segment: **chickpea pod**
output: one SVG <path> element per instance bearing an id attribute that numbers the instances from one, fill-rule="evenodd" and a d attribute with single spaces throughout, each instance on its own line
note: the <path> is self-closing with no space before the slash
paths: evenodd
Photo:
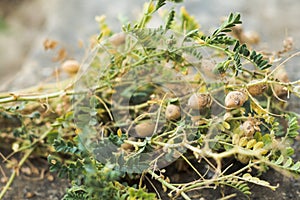
<path id="1" fill-rule="evenodd" d="M 141 138 L 152 136 L 153 133 L 155 128 L 155 123 L 150 121 L 144 121 L 140 123 L 135 126 L 135 131 L 138 137 L 143 137 Z"/>
<path id="2" fill-rule="evenodd" d="M 132 150 L 133 149 L 133 145 L 128 143 L 122 143 L 121 145 L 121 149 L 125 150 L 126 151 Z"/>
<path id="3" fill-rule="evenodd" d="M 257 96 L 263 94 L 266 89 L 267 89 L 267 85 L 263 83 L 257 84 L 256 83 L 255 85 L 255 81 L 253 81 L 249 83 L 254 83 L 254 84 L 249 86 L 250 87 L 247 87 L 249 93 L 253 96 Z"/>
<path id="4" fill-rule="evenodd" d="M 228 93 L 225 98 L 225 106 L 228 108 L 237 108 L 242 106 L 248 99 L 248 97 L 245 92 L 237 91 L 232 91 Z"/>
<path id="5" fill-rule="evenodd" d="M 283 68 L 285 67 L 280 67 L 276 72 L 275 70 L 274 77 L 275 79 L 281 81 L 279 82 L 288 83 L 290 81 L 288 77 L 288 75 L 285 69 Z M 274 84 L 273 87 L 275 94 L 279 97 L 281 97 L 287 95 L 288 92 L 286 87 L 279 84 Z"/>
<path id="6" fill-rule="evenodd" d="M 211 105 L 211 98 L 209 94 L 199 93 L 195 93 L 189 98 L 188 102 L 188 106 L 193 109 L 196 110 L 200 110 L 204 108 L 212 106 Z"/>
<path id="7" fill-rule="evenodd" d="M 65 72 L 70 75 L 75 75 L 78 71 L 80 67 L 80 65 L 78 61 L 74 60 L 68 60 L 64 62 L 61 66 L 61 67 L 63 70 Z"/>
<path id="8" fill-rule="evenodd" d="M 109 40 L 114 46 L 119 46 L 125 44 L 126 38 L 126 34 L 122 32 L 122 33 L 115 34 L 110 37 Z"/>
<path id="9" fill-rule="evenodd" d="M 252 138 L 255 133 L 255 132 L 260 131 L 259 124 L 260 123 L 253 119 L 249 119 L 247 120 L 242 124 L 242 128 L 245 136 L 249 138 L 250 138 L 251 136 Z"/>
<path id="10" fill-rule="evenodd" d="M 166 107 L 165 116 L 167 120 L 176 120 L 180 118 L 181 114 L 180 107 L 176 105 L 172 104 L 170 104 Z"/>
<path id="11" fill-rule="evenodd" d="M 125 151 L 130 151 L 134 149 L 134 145 L 131 144 L 126 142 L 125 140 L 125 142 L 121 144 L 120 148 Z M 130 137 L 126 140 L 130 141 L 134 141 L 137 139 L 133 137 Z"/>

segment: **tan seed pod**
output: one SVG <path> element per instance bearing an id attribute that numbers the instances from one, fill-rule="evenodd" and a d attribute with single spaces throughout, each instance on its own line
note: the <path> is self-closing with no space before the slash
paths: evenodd
<path id="1" fill-rule="evenodd" d="M 115 46 L 119 46 L 125 43 L 126 38 L 126 34 L 122 32 L 123 33 L 119 33 L 112 35 L 109 39 L 109 41 Z"/>
<path id="2" fill-rule="evenodd" d="M 133 149 L 133 145 L 128 143 L 122 143 L 121 145 L 121 149 L 126 150 L 124 151 L 131 150 Z"/>
<path id="3" fill-rule="evenodd" d="M 155 123 L 150 121 L 144 121 L 140 123 L 135 126 L 135 130 L 138 137 L 143 137 L 141 138 L 152 136 L 155 128 Z"/>
<path id="4" fill-rule="evenodd" d="M 166 107 L 165 116 L 167 120 L 176 120 L 180 118 L 181 114 L 180 107 L 176 105 L 172 104 L 170 104 Z"/>
<path id="5" fill-rule="evenodd" d="M 254 121 L 252 120 L 247 120 L 242 124 L 242 128 L 245 136 L 248 137 L 252 137 L 256 131 L 255 125 L 256 126 Z"/>
<path id="6" fill-rule="evenodd" d="M 211 98 L 209 94 L 199 93 L 195 93 L 189 98 L 188 102 L 188 106 L 193 109 L 196 110 L 200 110 L 204 108 L 212 106 L 211 105 Z"/>
<path id="7" fill-rule="evenodd" d="M 260 37 L 258 33 L 253 31 L 249 32 L 245 32 L 245 35 L 246 43 L 251 45 L 256 44 L 258 44 L 260 41 Z"/>
<path id="8" fill-rule="evenodd" d="M 263 94 L 266 89 L 267 89 L 267 85 L 263 83 L 259 83 L 261 84 L 254 84 L 250 86 L 247 88 L 249 93 L 253 96 L 257 96 Z M 255 81 L 251 81 L 253 82 L 249 82 L 251 83 L 255 83 Z"/>
<path id="9" fill-rule="evenodd" d="M 74 60 L 68 60 L 64 62 L 61 66 L 61 67 L 63 70 L 65 72 L 70 75 L 75 75 L 78 71 L 80 67 L 80 65 L 78 61 Z"/>
<path id="10" fill-rule="evenodd" d="M 285 69 L 283 68 L 285 67 L 280 67 L 279 69 L 274 72 L 274 77 L 275 79 L 280 81 L 284 83 L 288 83 L 289 81 L 288 75 Z M 278 84 L 274 84 L 273 87 L 275 94 L 279 97 L 281 97 L 287 95 L 287 88 L 283 86 Z"/>
<path id="11" fill-rule="evenodd" d="M 241 107 L 248 99 L 248 95 L 247 97 L 246 93 L 238 91 L 232 91 L 228 93 L 225 98 L 225 106 L 228 108 L 234 108 Z"/>
<path id="12" fill-rule="evenodd" d="M 284 49 L 283 52 L 286 52 L 292 49 L 294 45 L 294 42 L 292 37 L 288 37 L 284 39 L 283 44 Z"/>

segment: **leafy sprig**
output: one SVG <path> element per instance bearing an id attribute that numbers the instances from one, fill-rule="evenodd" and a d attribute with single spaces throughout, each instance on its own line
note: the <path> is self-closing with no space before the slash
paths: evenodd
<path id="1" fill-rule="evenodd" d="M 240 19 L 240 13 L 230 13 L 229 17 L 225 20 L 219 28 L 215 30 L 211 36 L 209 37 L 207 42 L 209 43 L 217 39 L 226 35 L 226 33 L 231 32 L 231 28 L 237 25 L 242 23 L 242 21 Z"/>

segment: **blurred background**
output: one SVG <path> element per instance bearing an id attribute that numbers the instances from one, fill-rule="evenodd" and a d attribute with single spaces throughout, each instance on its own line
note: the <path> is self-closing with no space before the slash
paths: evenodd
<path id="1" fill-rule="evenodd" d="M 99 28 L 98 24 L 95 20 L 95 16 L 106 15 L 107 23 L 115 32 L 119 32 L 121 29 L 122 20 L 133 20 L 140 16 L 143 6 L 146 0 L 84 0 L 61 1 L 57 0 L 46 1 L 40 0 L 0 0 L 0 91 L 11 91 L 31 86 L 43 81 L 52 74 L 54 69 L 59 67 L 59 63 L 51 61 L 56 54 L 52 51 L 45 51 L 43 43 L 46 39 L 58 41 L 59 48 L 66 50 L 68 58 L 73 58 L 81 62 L 86 55 L 85 47 L 90 43 L 91 36 L 99 33 Z M 243 26 L 246 31 L 254 31 L 259 34 L 261 42 L 258 49 L 268 49 L 276 52 L 282 48 L 282 41 L 289 36 L 293 38 L 295 51 L 300 48 L 300 11 L 300 0 L 287 0 L 283 1 L 279 0 L 254 0 L 250 1 L 246 0 L 233 1 L 215 0 L 186 0 L 184 4 L 180 4 L 178 7 L 184 5 L 189 13 L 195 16 L 201 26 L 202 31 L 208 34 L 212 32 L 220 23 L 222 17 L 227 15 L 231 12 L 240 12 L 242 15 Z M 299 62 L 300 58 L 294 58 L 288 69 L 294 78 L 300 78 Z M 155 26 L 156 20 L 150 26 Z"/>

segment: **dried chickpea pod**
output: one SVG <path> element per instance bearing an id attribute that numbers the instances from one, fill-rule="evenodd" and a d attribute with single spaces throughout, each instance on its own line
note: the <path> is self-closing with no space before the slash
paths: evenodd
<path id="1" fill-rule="evenodd" d="M 194 124 L 194 125 L 199 126 L 206 124 L 207 124 L 207 120 L 205 120 L 202 116 L 198 115 L 194 116 L 192 116 L 191 119 Z"/>
<path id="2" fill-rule="evenodd" d="M 143 137 L 141 138 L 152 136 L 155 128 L 155 123 L 151 121 L 144 121 L 140 123 L 135 126 L 135 131 L 138 137 Z"/>
<path id="3" fill-rule="evenodd" d="M 122 32 L 122 33 L 115 34 L 110 37 L 109 40 L 114 46 L 119 46 L 125 44 L 126 36 L 126 34 Z"/>
<path id="4" fill-rule="evenodd" d="M 127 143 L 122 143 L 121 145 L 121 149 L 127 151 L 129 151 L 133 149 L 135 147 L 131 144 Z"/>
<path id="5" fill-rule="evenodd" d="M 246 93 L 245 92 L 237 91 L 232 91 L 228 93 L 225 98 L 225 106 L 228 108 L 234 108 L 241 107 L 248 99 L 248 97 Z"/>
<path id="6" fill-rule="evenodd" d="M 245 32 L 245 36 L 246 40 L 245 43 L 252 45 L 257 44 L 260 42 L 260 37 L 258 33 L 253 31 L 249 31 L 251 32 Z"/>
<path id="7" fill-rule="evenodd" d="M 245 136 L 249 138 L 254 137 L 252 136 L 256 133 L 254 132 L 260 131 L 260 129 L 258 125 L 259 125 L 257 121 L 255 119 L 251 119 L 251 118 L 247 120 L 242 124 L 242 128 Z"/>
<path id="8" fill-rule="evenodd" d="M 256 80 L 250 82 L 251 85 L 248 87 L 247 88 L 248 92 L 253 96 L 257 96 L 263 94 L 266 89 L 267 89 L 267 85 L 264 83 L 256 84 L 254 83 L 258 81 Z"/>
<path id="9" fill-rule="evenodd" d="M 130 151 L 134 149 L 134 145 L 130 143 L 127 142 L 127 141 L 132 141 L 136 141 L 136 138 L 134 137 L 129 137 L 128 139 L 123 142 L 125 143 L 122 143 L 120 147 L 121 149 L 126 151 Z"/>
<path id="10" fill-rule="evenodd" d="M 193 109 L 196 110 L 200 110 L 211 106 L 211 98 L 209 94 L 199 93 L 195 93 L 189 98 L 188 102 L 188 106 Z"/>
<path id="11" fill-rule="evenodd" d="M 288 77 L 288 75 L 285 69 L 283 68 L 285 67 L 280 67 L 279 69 L 274 72 L 274 76 L 275 80 L 279 80 L 280 82 L 287 83 L 290 81 Z M 287 95 L 287 88 L 283 86 L 278 84 L 274 84 L 273 87 L 275 94 L 279 97 L 281 97 Z"/>
<path id="12" fill-rule="evenodd" d="M 165 116 L 167 120 L 175 120 L 179 119 L 181 115 L 181 111 L 179 106 L 172 104 L 170 104 L 166 107 Z"/>
<path id="13" fill-rule="evenodd" d="M 287 52 L 291 50 L 292 50 L 293 46 L 294 46 L 294 42 L 292 37 L 288 37 L 284 39 L 283 44 L 284 49 L 281 51 L 282 53 Z"/>
<path id="14" fill-rule="evenodd" d="M 74 75 L 79 71 L 80 65 L 78 61 L 74 60 L 66 60 L 61 66 L 62 70 L 68 74 L 70 75 Z"/>

